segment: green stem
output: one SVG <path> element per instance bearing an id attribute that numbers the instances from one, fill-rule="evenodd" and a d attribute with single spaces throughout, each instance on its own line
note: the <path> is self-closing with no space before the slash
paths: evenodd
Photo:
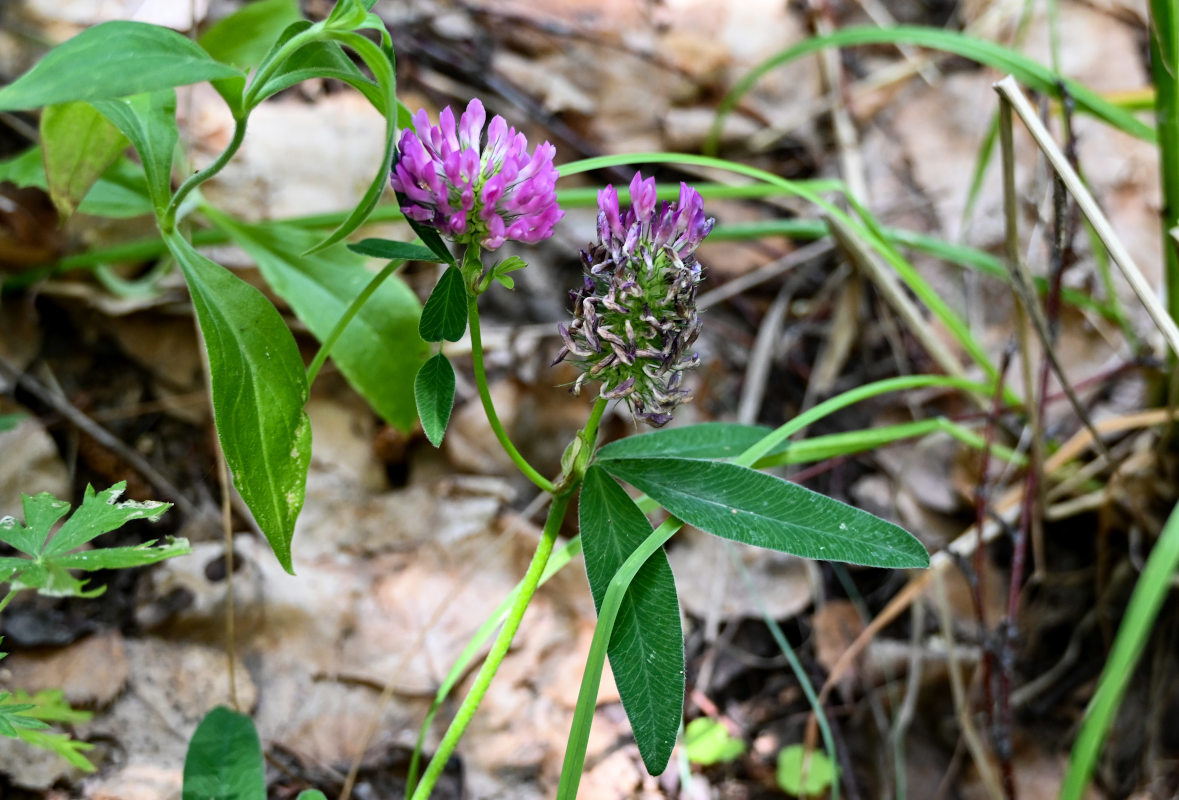
<path id="1" fill-rule="evenodd" d="M 405 262 L 395 260 L 389 262 L 380 272 L 376 274 L 352 302 L 327 336 L 307 369 L 307 384 L 311 385 L 328 357 L 334 345 L 348 325 L 357 314 L 361 308 L 387 278 L 399 267 Z"/>
<path id="2" fill-rule="evenodd" d="M 497 415 L 489 391 L 483 357 L 477 302 L 477 297 L 470 295 L 468 309 L 472 354 L 472 358 L 477 388 L 489 423 L 499 443 L 518 469 L 541 490 L 555 494 L 556 486 L 541 474 L 525 460 L 511 441 Z"/>
<path id="3" fill-rule="evenodd" d="M 189 193 L 198 186 L 219 172 L 229 161 L 240 147 L 244 139 L 247 126 L 247 117 L 243 115 L 240 119 L 235 120 L 235 127 L 233 137 L 225 150 L 209 165 L 204 169 L 193 174 L 177 189 L 164 213 L 160 219 L 160 229 L 165 234 L 171 233 L 175 226 L 175 218 L 180 204 Z"/>
<path id="4" fill-rule="evenodd" d="M 472 686 L 440 743 L 410 800 L 426 800 L 429 796 L 458 742 L 471 720 L 506 654 L 543 574 L 566 512 L 572 498 L 572 492 L 554 497 L 540 541 L 503 626 L 475 679 Z"/>
<path id="5" fill-rule="evenodd" d="M 0 602 L 0 613 L 4 610 L 17 593 L 18 590 L 14 588 L 10 588 L 8 592 Z"/>
<path id="6" fill-rule="evenodd" d="M 440 686 L 421 726 L 407 772 L 406 798 L 410 797 L 417 786 L 422 751 L 435 715 L 454 687 L 466 673 L 468 667 L 486 643 L 501 625 L 521 590 L 519 582 L 475 633 L 458 657 Z M 570 540 L 551 557 L 540 580 L 541 585 L 563 568 L 574 558 L 581 553 L 581 541 L 579 535 Z M 387 691 L 391 691 L 393 684 L 389 684 Z"/>
<path id="7" fill-rule="evenodd" d="M 259 92 L 267 83 L 273 75 L 298 49 L 311 42 L 323 38 L 324 23 L 316 23 L 306 30 L 294 36 L 258 68 L 243 95 L 242 105 L 247 115 L 263 98 L 258 97 Z"/>
<path id="8" fill-rule="evenodd" d="M 1159 165 L 1163 196 L 1162 228 L 1166 292 L 1170 316 L 1179 322 L 1179 253 L 1169 231 L 1179 224 L 1179 73 L 1179 16 L 1173 0 L 1151 0 L 1150 46 L 1152 74 L 1155 90 L 1155 110 L 1160 152 Z"/>

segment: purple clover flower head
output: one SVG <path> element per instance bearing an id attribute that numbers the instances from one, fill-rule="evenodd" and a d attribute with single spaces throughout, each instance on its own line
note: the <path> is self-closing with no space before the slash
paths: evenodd
<path id="1" fill-rule="evenodd" d="M 399 154 L 390 177 L 405 216 L 436 228 L 441 234 L 461 244 L 476 243 L 489 251 L 498 248 L 508 239 L 531 244 L 549 237 L 564 214 L 557 205 L 555 191 L 557 173 L 552 161 L 556 149 L 546 141 L 528 155 L 526 137 L 507 125 L 502 116 L 494 116 L 487 128 L 486 144 L 482 141 L 486 113 L 481 101 L 473 98 L 457 123 L 449 106 L 441 112 L 438 125 L 431 125 L 424 109 L 413 116 L 413 128 L 404 130 L 399 143 Z"/>
<path id="2" fill-rule="evenodd" d="M 629 185 L 633 205 L 624 213 L 620 208 L 617 191 L 610 185 L 598 193 L 598 242 L 581 255 L 585 269 L 583 287 L 570 292 L 574 317 L 571 325 L 558 325 L 564 343 L 553 364 L 569 357 L 582 371 L 571 390 L 577 395 L 586 381 L 600 381 L 602 397 L 627 400 L 634 416 L 657 428 L 669 422 L 676 406 L 691 399 L 690 391 L 681 387 L 684 371 L 698 365 L 699 355 L 688 352 L 701 330 L 696 308 L 697 288 L 703 274 L 694 252 L 716 223 L 705 215 L 700 194 L 682 182 L 678 202 L 657 205 L 655 178 L 644 180 L 639 172 Z"/>

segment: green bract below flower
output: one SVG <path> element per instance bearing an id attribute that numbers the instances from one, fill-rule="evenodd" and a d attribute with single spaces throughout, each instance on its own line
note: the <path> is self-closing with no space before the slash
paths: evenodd
<path id="1" fill-rule="evenodd" d="M 587 380 L 601 381 L 601 397 L 626 400 L 634 416 L 658 428 L 669 421 L 676 406 L 691 399 L 691 392 L 681 387 L 683 371 L 699 364 L 698 354 L 688 352 L 700 332 L 700 323 L 696 308 L 696 294 L 703 273 L 694 253 L 716 221 L 705 216 L 700 194 L 682 182 L 678 201 L 657 207 L 655 179 L 644 180 L 639 172 L 630 183 L 632 207 L 622 215 L 615 187 L 608 186 L 598 194 L 598 242 L 581 256 L 586 270 L 583 287 L 570 292 L 574 318 L 570 326 L 558 325 L 564 344 L 553 364 L 568 358 L 584 371 L 572 388 L 576 395 Z"/>

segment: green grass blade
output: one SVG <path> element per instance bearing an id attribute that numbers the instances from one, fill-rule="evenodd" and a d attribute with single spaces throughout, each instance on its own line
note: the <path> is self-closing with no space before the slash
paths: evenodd
<path id="1" fill-rule="evenodd" d="M 705 153 L 716 154 L 724 119 L 763 75 L 784 64 L 808 54 L 827 48 L 874 44 L 909 44 L 955 54 L 1013 75 L 1024 85 L 1056 98 L 1060 98 L 1062 89 L 1073 99 L 1079 111 L 1090 114 L 1131 135 L 1150 142 L 1158 141 L 1156 131 L 1126 111 L 1080 83 L 1059 75 L 1047 67 L 1009 48 L 962 33 L 920 26 L 899 26 L 891 28 L 851 27 L 829 35 L 809 38 L 768 58 L 756 66 L 731 89 L 718 106 L 716 119 L 703 148 Z M 1155 5 L 1166 5 L 1166 0 L 1156 1 Z"/>
<path id="2" fill-rule="evenodd" d="M 1175 507 L 1167 520 L 1135 586 L 1123 619 L 1073 748 L 1060 795 L 1060 800 L 1081 800 L 1089 783 L 1102 747 L 1122 698 L 1144 649 L 1161 606 L 1172 588 L 1172 582 L 1179 565 L 1179 506 Z"/>

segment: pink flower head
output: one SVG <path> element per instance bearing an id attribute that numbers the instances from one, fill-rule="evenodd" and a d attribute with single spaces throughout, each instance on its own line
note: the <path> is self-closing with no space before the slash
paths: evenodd
<path id="1" fill-rule="evenodd" d="M 689 349 L 701 331 L 695 296 L 703 274 L 694 253 L 716 221 L 705 216 L 700 193 L 682 183 L 678 202 L 658 205 L 654 178 L 644 181 L 640 172 L 630 184 L 632 206 L 623 214 L 613 185 L 599 191 L 598 242 L 582 254 L 585 273 L 582 287 L 572 292 L 573 324 L 557 326 L 564 342 L 554 364 L 568 357 L 583 371 L 572 387 L 575 394 L 586 381 L 600 381 L 602 397 L 627 400 L 634 416 L 658 428 L 671 420 L 674 409 L 692 396 L 682 385 L 683 373 L 699 364 L 699 357 Z"/>
<path id="2" fill-rule="evenodd" d="M 399 143 L 399 156 L 391 173 L 391 185 L 398 195 L 402 211 L 408 218 L 433 226 L 443 235 L 459 243 L 476 243 L 492 251 L 509 239 L 532 244 L 548 237 L 564 214 L 557 205 L 555 191 L 557 173 L 552 161 L 556 149 L 546 141 L 528 156 L 526 139 L 497 114 L 487 127 L 487 144 L 482 143 L 486 113 L 479 99 L 472 99 L 457 124 L 449 106 L 441 112 L 438 125 L 431 125 L 424 109 L 413 116 L 413 128 L 404 130 Z"/>

